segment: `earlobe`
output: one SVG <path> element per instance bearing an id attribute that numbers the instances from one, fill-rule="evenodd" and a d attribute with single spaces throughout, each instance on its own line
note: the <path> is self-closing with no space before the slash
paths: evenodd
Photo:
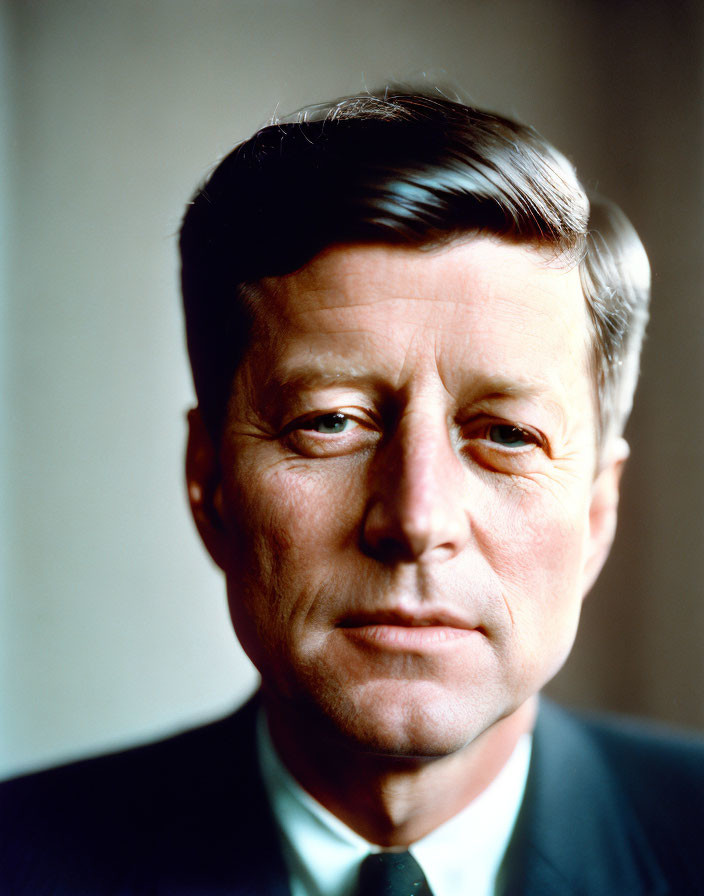
<path id="1" fill-rule="evenodd" d="M 621 476 L 630 451 L 628 444 L 621 437 L 613 440 L 604 462 L 593 483 L 589 510 L 588 547 L 583 574 L 583 599 L 590 590 L 604 566 L 614 540 L 616 530 Z"/>
<path id="2" fill-rule="evenodd" d="M 186 484 L 192 515 L 201 538 L 211 556 L 217 565 L 224 569 L 224 523 L 222 515 L 221 482 L 218 449 L 203 420 L 199 408 L 193 408 L 188 413 L 188 439 L 186 453 Z"/>

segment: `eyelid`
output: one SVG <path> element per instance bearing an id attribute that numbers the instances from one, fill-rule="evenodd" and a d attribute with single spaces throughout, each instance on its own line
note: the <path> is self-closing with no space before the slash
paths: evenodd
<path id="1" fill-rule="evenodd" d="M 299 416 L 283 426 L 282 435 L 298 430 L 303 430 L 305 425 L 319 418 L 336 415 L 343 416 L 368 429 L 379 428 L 379 424 L 370 410 L 358 407 L 347 406 L 318 409 Z"/>
<path id="2" fill-rule="evenodd" d="M 477 436 L 472 434 L 481 433 L 480 438 L 490 444 L 496 449 L 515 454 L 525 452 L 532 447 L 538 447 L 550 454 L 548 441 L 542 433 L 534 428 L 523 423 L 503 418 L 484 414 L 463 425 L 462 430 L 468 438 Z M 504 426 L 516 429 L 524 435 L 531 444 L 512 448 L 490 440 L 485 435 L 490 428 L 496 426 Z"/>
<path id="3" fill-rule="evenodd" d="M 327 414 L 317 415 L 302 421 L 298 427 L 299 431 L 325 436 L 339 436 L 348 433 L 352 429 L 356 429 L 362 425 L 356 418 L 348 414 L 337 412 L 333 412 Z M 323 425 L 323 421 L 334 421 L 333 425 L 339 422 L 344 424 L 344 429 L 340 432 L 321 432 L 319 425 Z"/>
<path id="4" fill-rule="evenodd" d="M 285 448 L 303 457 L 312 458 L 328 458 L 356 454 L 371 447 L 380 437 L 380 427 L 375 424 L 370 414 L 359 408 L 336 408 L 319 410 L 298 416 L 284 427 L 277 437 Z M 311 423 L 317 419 L 334 416 L 339 415 L 355 424 L 339 432 L 321 432 L 309 427 Z"/>

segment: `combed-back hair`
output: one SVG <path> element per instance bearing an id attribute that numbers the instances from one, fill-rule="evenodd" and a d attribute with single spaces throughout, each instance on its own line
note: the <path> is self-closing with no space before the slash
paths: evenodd
<path id="1" fill-rule="evenodd" d="M 594 383 L 600 409 L 600 436 L 621 430 L 630 408 L 647 309 L 649 282 L 647 259 L 635 232 L 621 212 L 601 201 L 598 222 L 590 223 L 590 204 L 571 164 L 532 128 L 437 94 L 384 91 L 310 107 L 261 129 L 224 158 L 189 203 L 181 231 L 182 283 L 188 347 L 199 406 L 212 435 L 219 434 L 235 372 L 249 342 L 254 314 L 267 314 L 256 286 L 262 278 L 295 272 L 325 248 L 337 245 L 369 243 L 435 248 L 466 236 L 485 233 L 553 249 L 560 264 L 579 265 L 592 323 Z"/>

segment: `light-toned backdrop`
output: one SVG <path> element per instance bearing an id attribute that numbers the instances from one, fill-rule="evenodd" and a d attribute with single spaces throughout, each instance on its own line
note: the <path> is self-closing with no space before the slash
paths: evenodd
<path id="1" fill-rule="evenodd" d="M 2 472 L 0 775 L 148 739 L 229 710 L 255 686 L 255 677 L 231 636 L 221 581 L 201 549 L 188 519 L 181 469 L 185 411 L 191 401 L 178 298 L 175 236 L 188 195 L 217 159 L 274 113 L 424 72 L 459 83 L 476 102 L 532 122 L 574 160 L 587 183 L 621 202 L 643 235 L 655 268 L 655 302 L 639 403 L 630 431 L 634 455 L 625 479 L 622 521 L 613 559 L 589 600 L 575 655 L 550 691 L 572 704 L 625 710 L 703 728 L 704 540 L 704 397 L 702 52 L 704 33 L 698 2 L 563 0 L 384 0 L 202 0 L 17 0 L 0 5 L 0 263 L 0 391 Z"/>

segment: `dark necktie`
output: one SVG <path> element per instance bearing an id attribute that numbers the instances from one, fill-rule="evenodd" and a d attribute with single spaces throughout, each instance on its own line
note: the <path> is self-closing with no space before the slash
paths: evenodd
<path id="1" fill-rule="evenodd" d="M 402 852 L 383 852 L 371 854 L 365 858 L 360 867 L 356 896 L 432 896 L 432 892 L 418 863 L 408 851 Z"/>

